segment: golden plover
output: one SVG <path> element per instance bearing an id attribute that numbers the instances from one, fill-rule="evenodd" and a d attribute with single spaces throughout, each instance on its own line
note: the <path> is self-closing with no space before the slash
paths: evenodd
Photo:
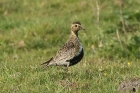
<path id="1" fill-rule="evenodd" d="M 83 28 L 82 27 L 80 22 L 73 22 L 71 25 L 71 33 L 68 40 L 67 41 L 63 46 L 56 54 L 56 55 L 46 62 L 45 61 L 42 65 L 44 66 L 44 68 L 48 66 L 65 66 L 67 67 L 67 71 L 68 71 L 68 67 L 76 64 L 83 58 L 84 54 L 83 48 L 79 41 L 78 35 L 78 31 L 81 30 L 86 30 Z"/>

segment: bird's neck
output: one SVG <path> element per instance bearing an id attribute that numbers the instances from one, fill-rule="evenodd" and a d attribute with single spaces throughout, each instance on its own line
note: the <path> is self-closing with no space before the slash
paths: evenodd
<path id="1" fill-rule="evenodd" d="M 72 31 L 71 32 L 71 33 L 69 37 L 69 38 L 68 42 L 70 39 L 70 41 L 77 42 L 79 41 L 78 35 L 79 34 Z"/>
<path id="2" fill-rule="evenodd" d="M 71 31 L 71 35 L 78 37 L 78 31 Z"/>

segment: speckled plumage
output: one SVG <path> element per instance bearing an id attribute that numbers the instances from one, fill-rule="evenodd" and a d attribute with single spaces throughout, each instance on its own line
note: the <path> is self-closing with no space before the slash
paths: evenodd
<path id="1" fill-rule="evenodd" d="M 85 30 L 81 27 L 81 23 L 79 22 L 73 22 L 71 26 L 71 33 L 68 40 L 67 41 L 63 46 L 56 54 L 56 55 L 46 62 L 45 61 L 42 65 L 45 67 L 53 65 L 54 66 L 66 66 L 68 71 L 68 67 L 76 64 L 82 59 L 84 54 L 82 46 L 79 41 L 78 35 L 78 31 L 81 30 Z"/>

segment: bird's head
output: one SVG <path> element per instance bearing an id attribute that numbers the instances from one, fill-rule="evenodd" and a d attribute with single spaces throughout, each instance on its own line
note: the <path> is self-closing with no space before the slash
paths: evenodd
<path id="1" fill-rule="evenodd" d="M 80 22 L 73 22 L 71 25 L 71 31 L 75 32 L 76 33 L 80 30 L 86 30 L 83 28 L 82 27 Z"/>

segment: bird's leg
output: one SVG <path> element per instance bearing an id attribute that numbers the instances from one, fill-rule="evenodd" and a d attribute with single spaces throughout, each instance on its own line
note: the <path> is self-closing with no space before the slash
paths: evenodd
<path id="1" fill-rule="evenodd" d="M 66 67 L 66 72 L 68 72 L 68 67 Z"/>
<path id="2" fill-rule="evenodd" d="M 68 63 L 66 66 L 66 72 L 68 72 L 69 62 Z"/>

